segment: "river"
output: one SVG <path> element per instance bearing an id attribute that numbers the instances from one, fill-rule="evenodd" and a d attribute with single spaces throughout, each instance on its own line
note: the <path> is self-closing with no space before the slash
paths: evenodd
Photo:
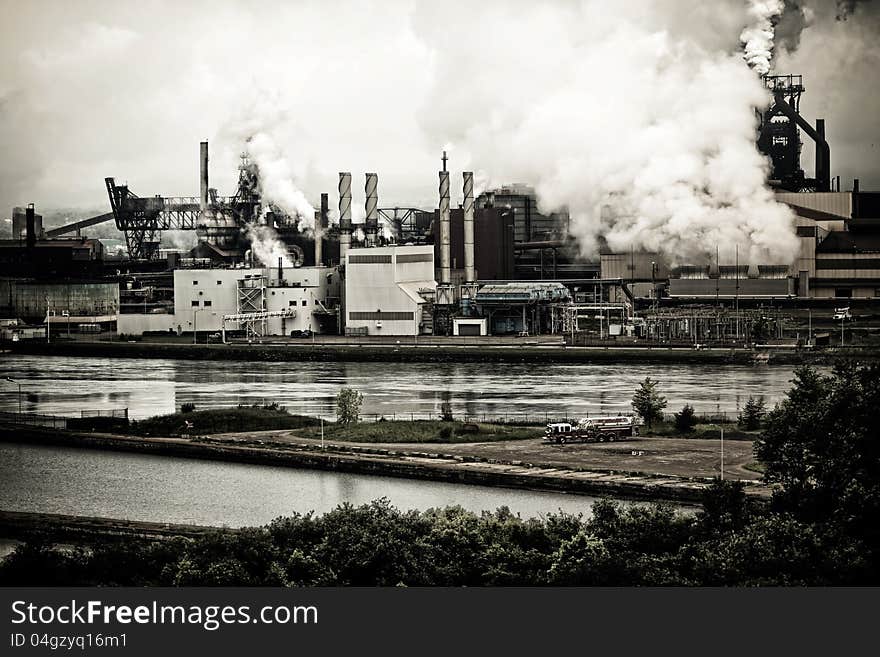
<path id="1" fill-rule="evenodd" d="M 236 527 L 264 524 L 283 514 L 315 512 L 321 514 L 345 502 L 358 506 L 384 496 L 402 510 L 458 505 L 476 512 L 505 506 L 526 518 L 561 511 L 588 516 L 595 498 L 581 495 L 489 487 L 310 470 L 63 447 L 0 443 L 0 510 L 118 518 L 131 520 Z"/>
<path id="2" fill-rule="evenodd" d="M 751 395 L 763 396 L 770 407 L 789 389 L 793 369 L 785 366 L 751 365 L 672 364 L 618 365 L 601 364 L 419 363 L 283 363 L 154 359 L 125 359 L 4 355 L 0 364 L 0 410 L 17 411 L 19 398 L 17 386 L 3 380 L 7 376 L 21 383 L 23 412 L 74 415 L 84 410 L 129 409 L 130 418 L 140 418 L 173 412 L 186 402 L 203 408 L 278 402 L 292 412 L 333 418 L 335 410 L 335 397 L 340 387 L 353 387 L 364 395 L 363 413 L 390 416 L 437 414 L 444 399 L 450 402 L 454 414 L 475 416 L 515 414 L 566 417 L 602 412 L 631 412 L 630 401 L 639 381 L 649 376 L 659 382 L 658 390 L 667 397 L 669 413 L 689 402 L 698 413 L 727 414 L 733 417 Z"/>

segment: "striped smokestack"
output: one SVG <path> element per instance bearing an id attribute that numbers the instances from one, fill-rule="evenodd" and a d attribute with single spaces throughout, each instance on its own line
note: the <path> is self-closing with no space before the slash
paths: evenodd
<path id="1" fill-rule="evenodd" d="M 374 246 L 378 229 L 378 202 L 377 187 L 378 177 L 376 173 L 366 173 L 365 194 L 365 211 L 366 215 L 365 224 L 365 231 L 366 241 L 368 246 Z"/>
<path id="2" fill-rule="evenodd" d="M 474 283 L 476 278 L 475 271 L 474 232 L 474 207 L 473 184 L 473 172 L 463 172 L 463 216 L 464 238 L 464 257 L 465 283 Z"/>
<path id="3" fill-rule="evenodd" d="M 322 193 L 320 198 L 321 202 L 319 211 L 315 213 L 315 266 L 319 267 L 323 266 L 323 240 L 324 232 L 327 227 L 329 209 L 328 194 Z"/>
<path id="4" fill-rule="evenodd" d="M 451 281 L 451 277 L 450 262 L 451 258 L 450 247 L 450 206 L 449 174 L 446 170 L 439 172 L 439 188 L 440 202 L 439 206 L 440 220 L 440 247 L 441 281 L 441 285 L 449 285 Z"/>
<path id="5" fill-rule="evenodd" d="M 340 264 L 344 266 L 347 253 L 350 247 L 352 227 L 351 218 L 351 172 L 339 172 L 339 195 L 340 237 Z"/>

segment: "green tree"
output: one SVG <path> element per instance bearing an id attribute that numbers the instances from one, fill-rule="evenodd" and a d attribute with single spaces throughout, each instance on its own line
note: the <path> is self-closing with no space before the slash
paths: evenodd
<path id="1" fill-rule="evenodd" d="M 765 429 L 755 444 L 756 457 L 765 464 L 765 481 L 781 486 L 774 494 L 775 509 L 790 512 L 801 520 L 826 526 L 835 525 L 848 535 L 864 542 L 873 555 L 871 561 L 879 572 L 880 552 L 880 415 L 880 364 L 863 365 L 851 362 L 837 365 L 830 375 L 823 375 L 808 366 L 795 370 L 794 385 L 785 398 L 768 415 Z"/>
<path id="2" fill-rule="evenodd" d="M 738 417 L 738 423 L 741 428 L 748 430 L 756 430 L 761 428 L 766 412 L 765 402 L 762 397 L 758 397 L 750 396 Z"/>
<path id="3" fill-rule="evenodd" d="M 667 405 L 666 399 L 656 391 L 657 382 L 650 379 L 650 377 L 646 377 L 640 384 L 633 397 L 632 402 L 632 407 L 650 429 L 654 421 L 662 419 L 662 411 Z"/>
<path id="4" fill-rule="evenodd" d="M 337 395 L 337 420 L 339 424 L 344 425 L 353 424 L 358 422 L 363 399 L 363 395 L 354 389 L 348 388 L 341 388 Z"/>
<path id="5" fill-rule="evenodd" d="M 681 410 L 680 412 L 674 414 L 675 427 L 677 431 L 687 433 L 692 432 L 696 424 L 696 418 L 694 408 L 687 403 Z"/>

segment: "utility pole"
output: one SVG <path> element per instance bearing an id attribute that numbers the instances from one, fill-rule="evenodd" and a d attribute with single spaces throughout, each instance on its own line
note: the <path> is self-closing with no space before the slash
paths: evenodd
<path id="1" fill-rule="evenodd" d="M 50 311 L 49 298 L 47 294 L 45 298 L 46 302 L 46 332 L 47 344 L 51 343 L 50 342 Z"/>
<path id="2" fill-rule="evenodd" d="M 812 347 L 812 329 L 811 314 L 811 310 L 808 310 L 808 346 Z"/>
<path id="3" fill-rule="evenodd" d="M 735 303 L 736 325 L 736 340 L 738 343 L 740 336 L 740 322 L 738 301 L 739 285 L 738 256 L 738 243 L 735 247 Z"/>

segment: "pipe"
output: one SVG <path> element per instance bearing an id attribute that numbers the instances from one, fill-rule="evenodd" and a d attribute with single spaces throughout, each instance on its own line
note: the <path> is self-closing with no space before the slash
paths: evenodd
<path id="1" fill-rule="evenodd" d="M 351 172 L 340 172 L 338 189 L 339 193 L 340 238 L 340 265 L 345 265 L 347 253 L 350 247 L 352 226 L 351 221 Z"/>
<path id="2" fill-rule="evenodd" d="M 374 246 L 378 230 L 378 207 L 377 184 L 378 178 L 376 173 L 366 173 L 365 194 L 365 212 L 366 216 L 365 223 L 365 233 L 366 241 L 368 246 Z"/>
<path id="3" fill-rule="evenodd" d="M 859 193 L 860 189 L 860 185 L 859 180 L 857 177 L 853 182 L 853 193 Z"/>
<path id="4" fill-rule="evenodd" d="M 32 203 L 26 207 L 26 249 L 34 249 L 36 242 L 35 213 L 34 204 Z"/>
<path id="5" fill-rule="evenodd" d="M 440 249 L 441 271 L 441 285 L 449 285 L 451 281 L 450 259 L 451 255 L 450 248 L 450 205 L 449 174 L 446 170 L 439 172 L 440 218 Z"/>
<path id="6" fill-rule="evenodd" d="M 208 165 L 208 142 L 204 141 L 200 143 L 200 210 L 205 211 L 208 207 L 209 182 Z"/>
<path id="7" fill-rule="evenodd" d="M 475 268 L 474 237 L 474 207 L 473 184 L 473 172 L 463 172 L 463 198 L 464 254 L 465 283 L 470 284 L 474 283 L 476 279 Z"/>
<path id="8" fill-rule="evenodd" d="M 278 260 L 278 280 L 280 284 L 283 280 L 283 257 L 279 257 Z"/>

